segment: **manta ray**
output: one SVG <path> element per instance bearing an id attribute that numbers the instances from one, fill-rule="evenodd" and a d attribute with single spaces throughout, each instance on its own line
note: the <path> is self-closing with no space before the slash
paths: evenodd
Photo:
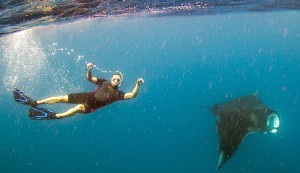
<path id="1" fill-rule="evenodd" d="M 216 170 L 217 171 L 223 166 L 228 159 L 230 159 L 244 138 L 249 134 L 258 132 L 267 133 L 277 133 L 279 126 L 279 120 L 278 116 L 275 111 L 264 105 L 259 99 L 257 95 L 250 95 L 248 96 L 243 96 L 221 104 L 215 104 L 210 107 L 211 113 L 216 117 L 217 121 L 217 130 L 219 138 L 219 159 L 218 164 Z"/>

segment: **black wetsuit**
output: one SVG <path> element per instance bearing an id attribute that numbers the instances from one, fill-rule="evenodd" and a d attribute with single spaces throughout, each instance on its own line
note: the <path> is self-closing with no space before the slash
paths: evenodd
<path id="1" fill-rule="evenodd" d="M 68 97 L 68 103 L 83 104 L 85 107 L 85 113 L 89 113 L 95 111 L 95 110 L 119 100 L 124 100 L 124 97 L 125 93 L 121 91 L 118 91 L 118 86 L 113 87 L 107 80 L 101 79 L 97 79 L 97 81 L 96 85 L 98 85 L 97 89 L 95 91 L 86 93 L 79 93 L 69 94 Z"/>

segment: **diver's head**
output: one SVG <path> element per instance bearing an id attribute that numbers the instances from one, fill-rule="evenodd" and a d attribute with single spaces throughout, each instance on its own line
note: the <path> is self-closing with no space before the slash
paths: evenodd
<path id="1" fill-rule="evenodd" d="M 267 131 L 271 133 L 275 133 L 277 132 L 279 128 L 280 122 L 278 115 L 275 113 L 271 113 L 273 114 L 268 115 L 267 120 Z"/>
<path id="2" fill-rule="evenodd" d="M 123 81 L 123 75 L 119 72 L 112 74 L 111 80 L 111 84 L 114 86 L 121 86 Z"/>

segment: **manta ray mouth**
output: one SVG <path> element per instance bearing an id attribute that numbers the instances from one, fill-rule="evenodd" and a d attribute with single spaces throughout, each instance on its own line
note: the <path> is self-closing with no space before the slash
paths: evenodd
<path id="1" fill-rule="evenodd" d="M 267 118 L 267 124 L 268 132 L 273 133 L 277 133 L 280 123 L 280 122 L 279 118 L 277 114 L 273 113 L 274 114 L 270 114 Z"/>

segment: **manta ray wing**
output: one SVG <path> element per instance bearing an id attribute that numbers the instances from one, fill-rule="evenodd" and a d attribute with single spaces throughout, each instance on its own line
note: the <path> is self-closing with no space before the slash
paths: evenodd
<path id="1" fill-rule="evenodd" d="M 217 120 L 217 128 L 219 139 L 220 154 L 217 169 L 218 170 L 222 167 L 227 160 L 230 159 L 244 138 L 251 132 L 268 132 L 267 121 L 269 121 L 268 117 L 273 116 L 278 119 L 278 127 L 279 125 L 279 121 L 278 117 L 275 112 L 270 109 L 261 103 L 259 99 L 256 95 L 250 95 L 237 98 L 222 104 L 215 104 L 211 106 L 210 111 L 216 116 Z M 277 130 L 277 125 L 276 128 L 272 128 Z"/>
<path id="2" fill-rule="evenodd" d="M 222 117 L 218 120 L 217 127 L 217 128 L 219 139 L 220 154 L 217 169 L 218 171 L 224 164 L 233 154 L 237 149 L 241 142 L 249 132 L 249 126 L 251 126 L 251 122 L 248 118 L 244 116 L 238 115 L 238 113 L 233 113 L 229 116 L 226 116 Z"/>

